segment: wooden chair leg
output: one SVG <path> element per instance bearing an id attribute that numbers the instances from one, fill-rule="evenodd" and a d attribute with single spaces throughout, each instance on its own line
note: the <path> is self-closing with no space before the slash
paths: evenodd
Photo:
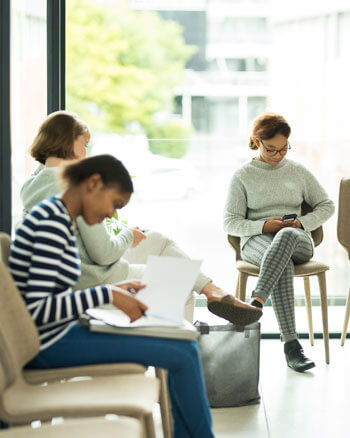
<path id="1" fill-rule="evenodd" d="M 331 363 L 330 362 L 329 345 L 328 318 L 328 307 L 327 296 L 326 279 L 325 272 L 323 272 L 318 274 L 317 273 L 320 291 L 320 296 L 322 316 L 323 330 L 324 339 L 325 353 L 325 359 L 327 364 Z"/>
<path id="2" fill-rule="evenodd" d="M 235 297 L 239 298 L 239 282 L 240 276 L 239 278 L 240 273 L 238 272 L 236 285 L 235 296 Z"/>
<path id="3" fill-rule="evenodd" d="M 304 282 L 305 296 L 306 305 L 308 322 L 309 331 L 310 341 L 311 346 L 314 346 L 314 335 L 313 328 L 312 309 L 311 296 L 310 285 L 310 281 L 309 277 L 305 276 L 306 277 L 303 277 Z"/>
<path id="4" fill-rule="evenodd" d="M 344 346 L 345 341 L 347 332 L 348 325 L 350 314 L 350 288 L 349 290 L 346 305 L 345 315 L 343 328 L 341 340 L 341 346 Z"/>
<path id="5" fill-rule="evenodd" d="M 241 272 L 239 272 L 239 298 L 243 301 L 245 301 L 246 297 L 246 288 L 247 284 L 248 274 Z"/>
<path id="6" fill-rule="evenodd" d="M 165 370 L 160 368 L 156 368 L 155 373 L 160 382 L 160 407 L 161 413 L 163 434 L 164 438 L 173 438 L 173 426 L 170 400 L 168 392 L 167 379 L 167 375 Z"/>
<path id="7" fill-rule="evenodd" d="M 155 428 L 154 424 L 154 420 L 152 414 L 150 414 L 146 416 L 144 420 L 145 422 L 145 426 L 146 438 L 156 438 Z"/>

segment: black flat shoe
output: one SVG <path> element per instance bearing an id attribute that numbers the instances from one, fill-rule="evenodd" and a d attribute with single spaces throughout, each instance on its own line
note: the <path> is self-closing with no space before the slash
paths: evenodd
<path id="1" fill-rule="evenodd" d="M 248 325 L 260 319 L 262 315 L 261 309 L 255 308 L 253 306 L 250 308 L 246 307 L 242 307 L 239 302 L 231 295 L 227 295 L 219 300 L 213 300 L 208 303 L 208 310 L 218 316 L 223 318 L 232 323 L 237 325 L 242 326 Z"/>
<path id="2" fill-rule="evenodd" d="M 298 340 L 294 340 L 289 342 L 284 345 L 284 351 L 286 358 L 287 363 L 290 368 L 298 372 L 303 372 L 312 368 L 316 366 L 314 362 L 310 359 L 305 356 L 303 349 Z"/>

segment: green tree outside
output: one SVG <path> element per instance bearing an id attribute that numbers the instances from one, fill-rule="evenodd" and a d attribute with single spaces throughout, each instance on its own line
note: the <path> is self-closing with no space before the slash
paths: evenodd
<path id="1" fill-rule="evenodd" d="M 164 134 L 166 139 L 172 131 L 176 139 L 186 134 L 190 136 L 191 129 L 176 122 L 180 132 L 176 135 L 173 124 L 167 122 L 165 127 L 159 130 L 154 126 L 153 117 L 156 112 L 163 111 L 173 112 L 174 86 L 182 83 L 186 63 L 195 51 L 194 47 L 186 45 L 182 35 L 182 28 L 178 23 L 162 19 L 157 12 L 149 11 L 136 11 L 128 10 L 126 0 L 115 0 L 102 4 L 92 0 L 68 0 L 67 8 L 67 107 L 76 112 L 95 130 L 122 133 L 127 133 L 131 122 L 138 121 L 148 135 L 157 131 L 157 136 Z M 157 152 L 162 153 L 161 147 Z"/>

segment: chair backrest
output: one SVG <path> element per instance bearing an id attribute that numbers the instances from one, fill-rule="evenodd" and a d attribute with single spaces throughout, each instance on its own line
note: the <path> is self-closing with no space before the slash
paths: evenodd
<path id="1" fill-rule="evenodd" d="M 350 220 L 349 216 L 350 212 L 350 178 L 342 178 L 340 183 L 339 194 L 339 205 L 338 209 L 337 232 L 338 240 L 346 251 L 350 260 Z"/>
<path id="2" fill-rule="evenodd" d="M 38 354 L 40 343 L 37 329 L 27 309 L 24 301 L 19 292 L 7 267 L 0 261 L 0 354 L 9 356 L 5 358 L 6 365 L 18 375 L 22 372 L 23 366 Z M 0 361 L 3 362 L 3 356 Z"/>
<path id="3" fill-rule="evenodd" d="M 9 377 L 8 369 L 4 363 L 4 359 L 2 351 L 0 347 L 0 424 L 3 420 L 6 424 L 7 416 L 7 412 L 3 402 L 3 393 L 4 395 L 6 389 L 13 383 Z M 1 423 L 0 425 L 0 430 L 1 428 Z"/>
<path id="4" fill-rule="evenodd" d="M 7 376 L 6 374 L 4 365 L 2 364 L 1 357 L 3 356 L 0 356 L 0 398 L 1 400 L 1 395 L 7 386 Z M 1 419 L 1 415 L 0 413 L 0 417 Z"/>
<path id="5" fill-rule="evenodd" d="M 0 261 L 4 263 L 6 265 L 8 265 L 8 261 L 10 252 L 11 243 L 11 239 L 9 235 L 5 233 L 0 232 Z"/>
<path id="6" fill-rule="evenodd" d="M 228 240 L 233 249 L 234 249 L 236 257 L 236 261 L 238 261 L 242 260 L 240 246 L 240 237 L 236 236 L 228 235 Z M 311 232 L 312 238 L 314 242 L 315 247 L 316 247 L 322 242 L 323 238 L 323 230 L 322 226 L 321 226 Z M 301 209 L 302 215 L 305 215 L 313 211 L 312 207 L 310 206 L 304 201 L 302 204 Z"/>
<path id="7" fill-rule="evenodd" d="M 315 247 L 317 247 L 323 240 L 323 227 L 321 226 L 316 229 L 310 232 L 313 239 Z M 312 207 L 304 201 L 302 204 L 301 209 L 301 214 L 302 216 L 313 211 Z"/>

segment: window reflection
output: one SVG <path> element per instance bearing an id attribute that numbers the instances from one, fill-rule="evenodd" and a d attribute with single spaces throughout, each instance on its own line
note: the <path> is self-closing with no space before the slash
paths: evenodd
<path id="1" fill-rule="evenodd" d="M 38 128 L 45 116 L 47 107 L 46 98 L 46 0 L 11 0 L 11 7 L 11 137 L 12 147 L 12 222 L 14 227 L 22 217 L 22 207 L 20 199 L 20 189 L 23 184 L 37 166 L 30 157 L 28 152 L 30 145 L 33 140 Z"/>
<path id="2" fill-rule="evenodd" d="M 204 268 L 232 292 L 234 283 L 233 257 L 222 230 L 222 211 L 229 181 L 234 169 L 253 156 L 247 145 L 251 122 L 260 113 L 269 110 L 282 113 L 292 125 L 293 151 L 289 158 L 302 162 L 313 171 L 336 202 L 340 178 L 348 173 L 350 157 L 347 150 L 350 135 L 346 116 L 350 90 L 347 83 L 350 71 L 348 56 L 350 12 L 328 2 L 320 10 L 318 1 L 305 2 L 266 0 L 183 0 L 175 2 L 164 0 L 104 0 L 88 2 L 96 13 L 89 14 L 87 6 L 80 15 L 73 12 L 82 2 L 71 0 L 68 4 L 68 57 L 79 52 L 77 47 L 84 47 L 84 57 L 79 57 L 79 69 L 73 71 L 73 56 L 68 63 L 68 108 L 76 111 L 91 124 L 95 132 L 94 153 L 110 148 L 135 170 L 135 187 L 140 182 L 135 198 L 123 213 L 131 223 L 158 229 L 172 236 L 194 257 L 205 257 Z M 316 250 L 316 257 L 332 266 L 328 279 L 329 295 L 345 295 L 348 286 L 349 272 L 346 257 L 336 240 L 336 216 L 325 225 L 325 242 Z M 107 53 L 114 55 L 104 58 L 96 49 L 100 33 L 104 35 L 104 50 L 108 46 L 109 36 L 115 43 Z M 171 159 L 185 164 L 187 169 L 172 173 L 167 170 L 178 168 Z M 98 66 L 90 65 L 87 60 L 91 55 L 100 61 Z M 131 154 L 142 137 L 142 152 Z M 145 190 L 152 191 L 155 199 L 145 199 Z M 295 293 L 303 295 L 303 287 L 300 283 Z M 105 133 L 113 136 L 107 141 L 102 139 Z M 186 195 L 185 183 L 192 187 Z M 109 93 L 102 87 L 110 85 Z M 101 84 L 94 93 L 95 83 Z M 157 30 L 162 29 L 162 39 Z M 109 34 L 109 26 L 115 30 Z"/>

